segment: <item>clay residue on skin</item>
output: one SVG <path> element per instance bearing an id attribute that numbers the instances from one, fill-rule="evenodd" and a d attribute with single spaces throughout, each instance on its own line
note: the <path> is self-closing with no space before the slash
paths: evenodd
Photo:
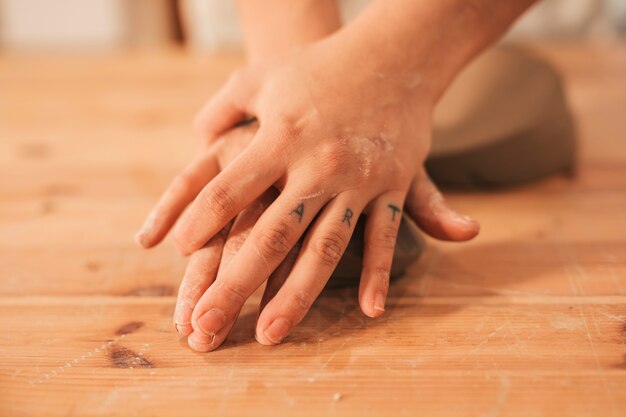
<path id="1" fill-rule="evenodd" d="M 368 177 L 371 175 L 371 171 L 373 167 L 379 160 L 383 152 L 391 152 L 394 148 L 390 141 L 382 136 L 378 136 L 355 138 L 356 151 L 360 161 L 360 165 L 359 169 L 364 177 Z"/>
<path id="2" fill-rule="evenodd" d="M 300 197 L 300 200 L 307 200 L 311 199 L 316 198 L 323 195 L 325 192 L 326 191 L 322 189 L 322 190 Z"/>
<path id="3" fill-rule="evenodd" d="M 422 77 L 421 75 L 416 73 L 408 77 L 408 78 L 405 85 L 409 89 L 414 89 L 421 85 L 422 83 Z"/>
<path id="4" fill-rule="evenodd" d="M 204 286 L 200 285 L 199 283 L 189 284 L 185 282 L 180 288 L 179 293 L 178 304 L 181 306 L 186 306 L 192 310 L 195 308 L 196 304 L 193 300 L 195 299 L 199 299 L 205 289 Z M 184 323 L 178 323 L 181 324 L 186 324 Z"/>
<path id="5" fill-rule="evenodd" d="M 108 347 L 109 358 L 113 367 L 118 368 L 155 368 L 154 364 L 147 359 L 133 351 L 120 345 L 113 344 Z"/>
<path id="6" fill-rule="evenodd" d="M 138 243 L 145 246 L 145 241 L 149 234 L 155 229 L 157 221 L 157 214 L 156 210 L 152 210 L 148 215 L 145 221 L 140 230 L 135 237 Z"/>

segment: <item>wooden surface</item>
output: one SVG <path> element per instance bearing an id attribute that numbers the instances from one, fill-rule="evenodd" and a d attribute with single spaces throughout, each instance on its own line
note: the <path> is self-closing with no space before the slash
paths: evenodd
<path id="1" fill-rule="evenodd" d="M 192 154 L 195 145 L 189 124 L 192 115 L 239 60 L 231 56 L 196 58 L 173 52 L 136 56 L 123 54 L 91 57 L 0 56 L 0 416 L 140 415 L 145 416 L 337 415 L 510 416 L 626 416 L 626 45 L 550 45 L 538 50 L 564 72 L 582 140 L 580 171 L 575 179 L 557 178 L 509 191 L 449 195 L 453 205 L 482 220 L 482 236 L 469 244 L 430 243 L 426 254 L 391 289 L 387 313 L 379 320 L 368 319 L 357 309 L 355 289 L 327 291 L 284 345 L 263 348 L 252 339 L 257 298 L 247 305 L 229 341 L 218 352 L 196 354 L 179 341 L 171 324 L 174 296 L 186 262 L 175 253 L 171 241 L 149 253 L 135 248 L 131 236 L 167 182 Z"/>

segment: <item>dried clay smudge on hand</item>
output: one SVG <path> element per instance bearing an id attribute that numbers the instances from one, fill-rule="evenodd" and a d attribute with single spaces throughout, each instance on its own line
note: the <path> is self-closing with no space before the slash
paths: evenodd
<path id="1" fill-rule="evenodd" d="M 148 243 L 146 240 L 148 236 L 154 229 L 156 225 L 157 221 L 157 214 L 156 210 L 152 210 L 148 215 L 145 221 L 140 230 L 136 233 L 135 238 L 136 242 L 143 246 Z"/>
<path id="2" fill-rule="evenodd" d="M 316 198 L 323 195 L 325 192 L 325 190 L 321 190 L 314 193 L 308 194 L 299 198 L 302 200 L 307 200 L 311 199 Z"/>

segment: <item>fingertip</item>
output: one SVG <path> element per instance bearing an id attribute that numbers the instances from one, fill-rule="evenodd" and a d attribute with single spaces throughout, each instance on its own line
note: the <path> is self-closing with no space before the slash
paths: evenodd
<path id="1" fill-rule="evenodd" d="M 142 248 L 146 249 L 150 247 L 150 243 L 149 238 L 143 231 L 138 231 L 134 236 L 134 240 L 137 245 Z"/>
<path id="2" fill-rule="evenodd" d="M 371 306 L 361 304 L 361 309 L 362 311 L 367 317 L 372 318 L 376 318 L 378 317 L 377 312 L 373 310 Z"/>
<path id="3" fill-rule="evenodd" d="M 208 352 L 214 349 L 213 343 L 213 339 L 207 339 L 203 336 L 197 334 L 199 333 L 192 332 L 189 336 L 187 340 L 188 344 L 192 350 L 203 353 Z"/>
<path id="4" fill-rule="evenodd" d="M 471 240 L 479 234 L 480 228 L 480 224 L 474 219 L 468 216 L 461 215 L 452 210 L 448 209 L 433 214 L 429 213 L 418 213 L 412 217 L 420 228 L 429 235 L 437 239 L 447 241 L 455 241 L 459 242 Z"/>
<path id="5" fill-rule="evenodd" d="M 176 330 L 179 335 L 184 336 L 189 336 L 192 332 L 193 334 L 193 329 L 191 325 L 189 324 L 183 324 L 175 323 L 174 325 Z"/>
<path id="6" fill-rule="evenodd" d="M 360 302 L 360 306 L 362 311 L 367 317 L 372 318 L 377 318 L 383 315 L 385 310 L 384 307 L 384 300 L 382 306 L 382 307 L 376 305 L 375 297 L 370 296 L 368 297 L 364 297 Z"/>
<path id="7" fill-rule="evenodd" d="M 193 332 L 193 328 L 191 324 L 191 318 L 193 310 L 190 306 L 188 301 L 178 301 L 176 309 L 174 315 L 174 325 L 176 330 L 180 335 L 185 336 L 189 336 Z"/>
<path id="8" fill-rule="evenodd" d="M 472 239 L 478 235 L 480 231 L 480 223 L 475 219 L 469 216 L 461 214 L 454 212 L 454 221 L 457 225 L 456 229 L 452 235 L 456 241 L 467 241 Z"/>
<path id="9" fill-rule="evenodd" d="M 262 334 L 260 336 L 258 328 L 255 332 L 255 340 L 260 344 L 266 346 L 271 346 L 275 344 L 271 342 Z"/>
<path id="10" fill-rule="evenodd" d="M 272 338 L 272 334 L 268 334 L 268 331 L 272 325 L 277 319 L 267 319 L 268 316 L 263 317 L 263 313 L 261 313 L 258 318 L 256 327 L 255 332 L 255 338 L 258 343 L 265 346 L 271 346 L 279 344 L 281 340 L 274 340 L 277 338 Z"/>

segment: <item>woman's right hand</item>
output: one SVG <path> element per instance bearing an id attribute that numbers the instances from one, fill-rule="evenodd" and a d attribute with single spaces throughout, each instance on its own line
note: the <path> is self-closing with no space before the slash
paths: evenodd
<path id="1" fill-rule="evenodd" d="M 216 348 L 217 344 L 205 335 L 193 331 L 191 320 L 193 310 L 201 297 L 238 252 L 263 212 L 279 195 L 279 189 L 271 188 L 244 210 L 225 228 L 191 256 L 179 290 L 174 317 L 174 324 L 180 335 L 189 336 L 188 341 L 191 348 L 198 351 L 208 351 Z M 213 177 L 225 167 L 250 144 L 258 128 L 257 122 L 232 129 L 204 148 L 196 159 L 189 164 L 172 182 L 148 217 L 142 229 L 136 236 L 137 241 L 142 247 L 149 248 L 161 242 L 186 207 Z M 420 227 L 423 231 L 436 238 L 448 240 L 465 240 L 473 236 L 458 218 L 459 214 L 448 207 L 440 193 L 428 178 L 412 183 L 406 202 L 406 212 Z M 259 310 L 259 314 L 281 287 L 291 272 L 300 248 L 298 243 L 267 280 Z M 227 334 L 234 324 L 234 319 L 226 331 Z"/>

